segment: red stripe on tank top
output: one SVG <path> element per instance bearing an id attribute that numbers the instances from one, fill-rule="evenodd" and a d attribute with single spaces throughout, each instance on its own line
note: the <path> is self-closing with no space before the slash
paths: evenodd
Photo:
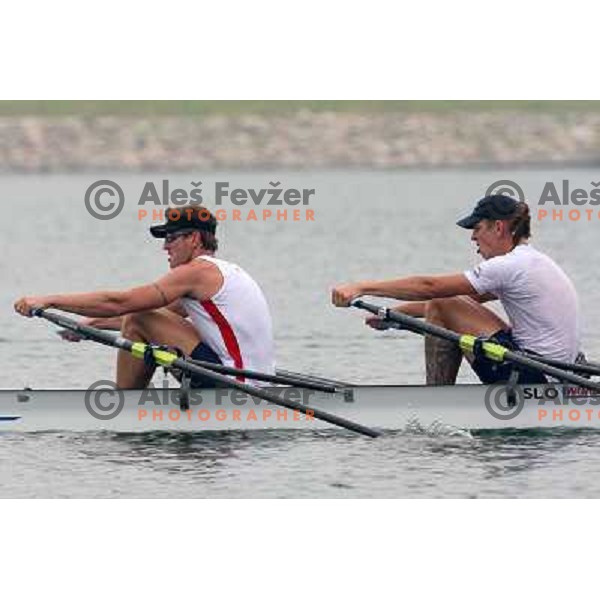
<path id="1" fill-rule="evenodd" d="M 200 303 L 216 324 L 220 332 L 228 352 L 234 362 L 235 369 L 244 369 L 243 361 L 238 341 L 230 324 L 215 304 L 212 301 L 208 300 Z M 244 376 L 238 376 L 236 379 L 241 382 L 245 381 Z"/>

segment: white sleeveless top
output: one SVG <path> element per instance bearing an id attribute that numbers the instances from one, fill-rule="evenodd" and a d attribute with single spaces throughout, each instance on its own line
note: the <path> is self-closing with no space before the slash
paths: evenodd
<path id="1" fill-rule="evenodd" d="M 270 374 L 275 374 L 274 345 L 271 316 L 268 305 L 260 287 L 242 268 L 230 262 L 209 256 L 202 256 L 195 260 L 204 260 L 212 263 L 218 267 L 223 277 L 223 285 L 212 298 L 201 302 L 185 296 L 181 301 L 201 339 L 205 343 L 218 355 L 224 365 L 241 369 L 248 369 Z"/>

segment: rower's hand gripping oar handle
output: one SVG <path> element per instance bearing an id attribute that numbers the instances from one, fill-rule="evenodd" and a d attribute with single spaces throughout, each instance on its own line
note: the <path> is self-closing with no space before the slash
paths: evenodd
<path id="1" fill-rule="evenodd" d="M 80 330 L 79 324 L 75 321 L 61 317 L 61 315 L 46 312 L 46 309 L 39 307 L 35 307 L 31 309 L 30 314 L 33 317 L 43 318 L 63 328 L 63 330 L 69 331 L 77 335 L 82 339 L 86 339 L 86 336 L 84 332 Z"/>
<path id="2" fill-rule="evenodd" d="M 351 301 L 350 306 L 361 309 L 365 310 L 372 313 L 380 318 L 385 320 L 389 320 L 390 308 L 382 307 L 365 302 L 359 299 Z"/>

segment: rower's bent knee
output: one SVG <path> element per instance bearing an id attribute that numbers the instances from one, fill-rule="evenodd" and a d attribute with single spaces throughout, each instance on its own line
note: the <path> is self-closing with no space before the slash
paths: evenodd
<path id="1" fill-rule="evenodd" d="M 448 318 L 451 318 L 458 314 L 462 314 L 465 310 L 469 310 L 470 298 L 463 296 L 455 296 L 451 297 L 437 298 L 428 301 L 426 304 L 425 313 L 425 318 L 429 321 L 443 321 Z"/>
<path id="2" fill-rule="evenodd" d="M 426 304 L 426 316 L 435 315 L 439 314 L 443 312 L 448 309 L 448 307 L 453 305 L 455 303 L 451 302 L 456 299 L 452 297 L 448 298 L 436 298 L 429 300 Z"/>
<path id="3" fill-rule="evenodd" d="M 130 313 L 123 317 L 122 324 L 122 329 L 125 330 L 138 329 L 143 328 L 154 315 L 154 311 L 146 311 L 142 312 Z"/>

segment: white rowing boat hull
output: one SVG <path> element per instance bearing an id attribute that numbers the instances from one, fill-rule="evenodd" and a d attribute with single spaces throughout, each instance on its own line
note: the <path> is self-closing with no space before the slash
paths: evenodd
<path id="1" fill-rule="evenodd" d="M 517 388 L 516 405 L 508 407 L 506 390 L 501 386 L 474 385 L 448 386 L 358 386 L 333 394 L 283 387 L 265 388 L 290 400 L 300 402 L 308 408 L 317 408 L 373 428 L 400 430 L 407 428 L 427 429 L 448 427 L 471 430 L 490 429 L 555 427 L 600 428 L 600 397 L 574 386 L 521 386 Z M 281 408 L 233 390 L 192 390 L 189 411 L 182 411 L 179 406 L 178 389 L 153 388 L 149 390 L 108 391 L 64 390 L 0 390 L 0 431 L 98 430 L 127 431 L 181 430 L 188 431 L 278 429 L 318 429 L 336 427 L 298 411 Z"/>

